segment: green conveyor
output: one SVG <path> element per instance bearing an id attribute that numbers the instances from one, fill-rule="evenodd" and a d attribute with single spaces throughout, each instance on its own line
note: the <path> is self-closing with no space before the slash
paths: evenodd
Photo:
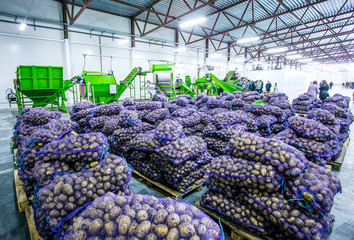
<path id="1" fill-rule="evenodd" d="M 239 91 L 243 91 L 244 88 L 233 84 L 232 82 L 225 82 L 220 80 L 214 75 L 210 73 L 207 75 L 209 75 L 211 80 L 220 87 L 226 92 L 233 93 L 231 92 Z"/>

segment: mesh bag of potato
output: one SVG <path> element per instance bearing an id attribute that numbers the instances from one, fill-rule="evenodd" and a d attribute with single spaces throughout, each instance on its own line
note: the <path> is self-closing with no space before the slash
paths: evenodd
<path id="1" fill-rule="evenodd" d="M 254 134 L 245 132 L 236 132 L 231 139 L 229 143 L 229 148 L 228 150 L 232 156 L 272 165 L 272 166 L 276 167 L 277 171 L 287 177 L 297 175 L 302 173 L 303 169 L 307 166 L 308 162 L 303 153 L 295 148 L 284 143 L 278 140 L 269 138 L 269 139 L 260 137 Z"/>
<path id="2" fill-rule="evenodd" d="M 281 189 L 283 183 L 283 178 L 278 172 L 275 167 L 257 162 L 247 160 L 226 155 L 222 155 L 214 159 L 211 163 L 209 168 L 206 173 L 207 179 L 204 181 L 205 185 L 210 186 L 215 190 L 223 193 L 232 198 L 234 197 L 235 189 L 239 187 L 253 188 L 269 192 L 276 192 Z"/>
<path id="3" fill-rule="evenodd" d="M 204 213 L 195 207 L 186 202 L 164 198 L 158 199 L 152 196 L 144 195 L 122 196 L 117 196 L 111 193 L 109 193 L 97 199 L 74 221 L 72 229 L 64 239 L 66 240 L 75 239 L 107 238 L 120 239 L 130 239 L 134 240 L 143 239 L 187 239 L 191 240 L 202 239 L 221 239 L 222 234 L 218 225 Z"/>
<path id="4" fill-rule="evenodd" d="M 33 144 L 42 145 L 51 142 L 51 141 L 60 139 L 65 135 L 70 132 L 75 130 L 78 128 L 78 124 L 70 120 L 64 120 L 58 119 L 60 120 L 54 120 L 44 125 L 43 125 L 35 131 L 26 139 L 27 145 L 28 146 L 33 146 Z"/>
<path id="5" fill-rule="evenodd" d="M 322 141 L 324 142 L 329 140 L 336 139 L 336 135 L 320 122 L 310 119 L 305 118 L 298 116 L 294 116 L 288 119 L 289 127 L 291 127 L 298 134 L 304 137 L 312 139 L 318 141 Z"/>
<path id="6" fill-rule="evenodd" d="M 100 162 L 106 153 L 109 147 L 106 137 L 101 133 L 88 133 L 84 134 L 80 134 L 58 140 L 53 141 L 44 146 L 37 154 L 40 160 L 45 161 L 53 161 L 58 160 L 71 163 L 75 163 L 76 161 L 95 162 L 95 161 Z"/>
<path id="7" fill-rule="evenodd" d="M 209 98 L 209 99 L 206 104 L 207 107 L 210 108 L 222 108 L 231 109 L 231 103 L 230 101 L 226 101 L 220 100 L 213 98 Z"/>
<path id="8" fill-rule="evenodd" d="M 163 144 L 167 144 L 172 141 L 174 141 L 183 137 L 184 137 L 183 129 L 182 125 L 175 121 L 170 119 L 167 119 L 163 121 L 156 127 L 155 132 L 154 138 Z"/>
<path id="9" fill-rule="evenodd" d="M 70 111 L 70 115 L 74 114 L 75 113 L 79 112 L 85 109 L 95 107 L 95 104 L 93 102 L 89 101 L 81 101 L 83 102 L 78 102 L 74 104 Z"/>
<path id="10" fill-rule="evenodd" d="M 229 198 L 223 194 L 210 190 L 209 190 L 202 195 L 201 206 L 208 208 L 217 212 L 234 222 L 237 223 L 255 233 L 262 235 L 268 235 L 273 231 L 273 227 L 269 221 L 261 215 L 254 211 L 250 206 L 245 204 L 238 198 L 232 199 Z"/>
<path id="11" fill-rule="evenodd" d="M 29 111 L 22 115 L 21 119 L 24 123 L 28 124 L 37 125 L 42 125 L 47 123 L 53 120 L 58 119 L 61 117 L 61 113 L 59 112 L 55 112 L 48 110 L 44 108 L 40 108 L 40 109 L 35 108 L 31 111 Z"/>
<path id="12" fill-rule="evenodd" d="M 124 110 L 124 108 L 122 105 L 114 104 L 107 104 L 99 106 L 98 106 L 94 108 L 93 114 L 95 117 L 104 116 L 118 115 L 120 112 Z"/>
<path id="13" fill-rule="evenodd" d="M 137 134 L 134 138 L 129 141 L 128 144 L 129 149 L 134 150 L 148 151 L 151 152 L 155 151 L 156 148 L 161 146 L 160 142 L 154 138 L 155 134 L 154 131 L 149 131 L 151 132 Z"/>
<path id="14" fill-rule="evenodd" d="M 108 192 L 114 192 L 120 189 L 130 181 L 132 173 L 125 160 L 112 154 L 104 159 L 101 164 L 87 170 L 77 173 L 68 174 L 54 179 L 50 184 L 38 191 L 37 200 L 49 226 L 54 232 L 60 231 L 62 225 L 79 211 L 87 206 L 92 201 Z"/>
<path id="15" fill-rule="evenodd" d="M 318 239 L 326 239 L 326 238 L 330 232 L 330 227 L 334 220 L 328 215 L 321 214 L 318 216 L 313 216 L 306 211 L 305 212 L 299 207 L 288 202 L 282 193 L 269 193 L 260 191 L 256 189 L 241 189 L 241 190 L 238 196 L 246 204 L 252 207 L 252 209 L 263 216 L 275 226 L 279 232 L 287 232 L 291 239 L 305 239 L 309 240 Z"/>
<path id="16" fill-rule="evenodd" d="M 149 101 L 140 102 L 136 104 L 136 109 L 138 110 L 142 110 L 146 109 L 153 110 L 159 109 L 163 107 L 163 102 L 158 101 L 154 101 L 148 100 Z"/>
<path id="17" fill-rule="evenodd" d="M 333 205 L 334 196 L 339 192 L 341 192 L 341 186 L 339 178 L 332 172 L 326 169 L 315 164 L 310 163 L 303 173 L 287 180 L 285 189 L 284 194 L 290 201 L 295 203 L 299 206 L 304 208 L 314 215 L 325 214 L 329 213 Z"/>
<path id="18" fill-rule="evenodd" d="M 155 101 L 166 102 L 166 98 L 165 97 L 161 95 L 156 94 L 152 97 L 152 101 Z"/>
<path id="19" fill-rule="evenodd" d="M 169 110 L 165 108 L 160 108 L 162 109 L 158 109 L 151 111 L 150 111 L 145 115 L 141 118 L 144 120 L 148 122 L 153 124 L 159 120 L 164 119 L 169 115 Z"/>

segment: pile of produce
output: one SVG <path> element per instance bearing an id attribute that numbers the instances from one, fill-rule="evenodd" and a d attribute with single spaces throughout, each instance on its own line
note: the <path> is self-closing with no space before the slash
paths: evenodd
<path id="1" fill-rule="evenodd" d="M 263 138 L 251 133 L 239 131 L 233 134 L 225 154 L 214 159 L 207 171 L 204 183 L 209 189 L 202 197 L 201 205 L 218 212 L 227 218 L 258 234 L 263 235 L 273 234 L 279 239 L 327 239 L 333 220 L 329 214 L 332 207 L 335 194 L 341 191 L 340 181 L 332 172 L 316 164 L 310 163 L 302 152 L 291 146 L 276 139 Z"/>
<path id="2" fill-rule="evenodd" d="M 308 93 L 304 93 L 299 96 L 292 101 L 292 108 L 298 113 L 304 113 L 306 114 L 315 107 L 316 96 L 315 96 L 312 94 Z"/>
<path id="3" fill-rule="evenodd" d="M 102 239 L 106 238 L 115 239 L 165 239 L 169 240 L 178 239 L 213 239 L 217 240 L 222 239 L 221 231 L 218 225 L 204 213 L 195 207 L 185 202 L 164 198 L 158 199 L 152 196 L 141 195 L 125 196 L 118 196 L 110 193 L 97 199 L 88 206 L 73 223 L 72 229 L 65 239 L 71 240 L 82 239 Z"/>

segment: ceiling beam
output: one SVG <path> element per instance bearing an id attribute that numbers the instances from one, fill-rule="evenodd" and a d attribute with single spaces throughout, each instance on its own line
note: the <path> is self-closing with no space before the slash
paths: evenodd
<path id="1" fill-rule="evenodd" d="M 71 15 L 70 25 L 73 25 L 75 22 L 85 10 L 93 0 L 87 0 L 85 1 L 83 0 L 84 3 L 80 10 L 77 12 L 75 16 L 74 17 L 73 11 Z M 74 6 L 74 0 L 73 1 L 73 5 L 71 6 Z"/>

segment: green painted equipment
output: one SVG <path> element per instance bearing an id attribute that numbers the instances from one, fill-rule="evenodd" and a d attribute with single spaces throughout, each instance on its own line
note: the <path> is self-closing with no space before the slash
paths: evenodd
<path id="1" fill-rule="evenodd" d="M 26 106 L 37 107 L 45 107 L 51 105 L 47 108 L 61 110 L 67 113 L 67 110 L 64 101 L 66 101 L 65 91 L 73 86 L 72 82 L 67 82 L 63 80 L 63 67 L 45 66 L 27 66 L 21 65 L 17 67 L 16 75 L 17 77 L 14 81 L 14 87 L 16 92 L 18 108 L 19 114 Z"/>
<path id="2" fill-rule="evenodd" d="M 173 71 L 175 64 L 176 63 L 171 63 L 173 64 L 153 64 L 151 67 L 151 73 L 155 73 L 156 75 L 156 86 L 161 93 L 168 97 L 168 101 L 174 99 L 176 94 L 175 89 L 173 82 Z"/>
<path id="3" fill-rule="evenodd" d="M 112 71 L 109 71 L 108 74 L 102 72 L 90 71 L 82 71 L 82 77 L 84 81 L 83 85 L 85 90 L 81 92 L 81 96 L 95 103 L 99 103 L 106 104 L 110 102 L 117 102 L 119 98 L 124 92 L 132 83 L 137 75 L 140 73 L 141 69 L 136 67 L 134 67 L 131 72 L 127 75 L 125 79 L 118 84 Z"/>
<path id="4" fill-rule="evenodd" d="M 209 95 L 217 95 L 219 87 L 213 82 L 211 80 L 209 76 L 203 76 L 205 77 L 198 78 L 193 85 L 196 89 L 197 96 L 198 95 L 201 93 L 205 92 Z"/>
<path id="5" fill-rule="evenodd" d="M 236 85 L 237 79 L 235 80 L 230 77 L 226 77 L 224 80 L 224 81 L 219 80 L 217 77 L 210 73 L 209 72 L 210 79 L 214 82 L 221 88 L 226 92 L 233 93 L 231 92 L 238 91 L 243 91 L 244 88 L 240 86 Z"/>

